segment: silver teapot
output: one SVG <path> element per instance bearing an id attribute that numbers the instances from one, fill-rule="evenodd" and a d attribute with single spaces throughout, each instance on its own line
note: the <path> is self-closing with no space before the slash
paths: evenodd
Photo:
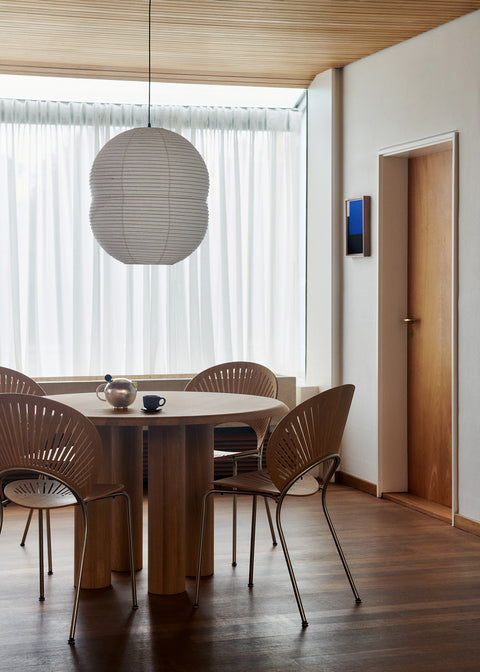
<path id="1" fill-rule="evenodd" d="M 107 382 L 99 385 L 96 390 L 97 397 L 101 400 L 107 402 L 117 409 L 125 409 L 134 402 L 137 392 L 137 385 L 130 380 L 125 378 L 119 378 L 113 379 L 111 375 L 108 374 L 104 377 Z M 103 391 L 104 397 L 100 396 Z"/>

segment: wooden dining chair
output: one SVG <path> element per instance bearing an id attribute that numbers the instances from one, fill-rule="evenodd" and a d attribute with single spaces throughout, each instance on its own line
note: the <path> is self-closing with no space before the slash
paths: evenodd
<path id="1" fill-rule="evenodd" d="M 74 644 L 79 599 L 83 573 L 88 533 L 88 506 L 91 502 L 119 496 L 125 498 L 126 504 L 133 608 L 137 606 L 133 551 L 131 506 L 129 497 L 122 484 L 95 484 L 95 478 L 102 449 L 101 437 L 89 419 L 74 409 L 59 402 L 43 397 L 27 394 L 0 394 L 0 484 L 7 483 L 3 489 L 8 500 L 25 508 L 38 510 L 39 528 L 39 554 L 40 600 L 45 600 L 43 548 L 43 512 L 51 509 L 75 505 L 81 510 L 83 522 L 83 533 L 70 632 L 69 643 Z M 3 509 L 1 509 L 0 532 L 3 524 Z"/>
<path id="2" fill-rule="evenodd" d="M 265 366 L 255 363 L 243 361 L 236 361 L 213 366 L 197 374 L 187 385 L 185 391 L 230 393 L 254 395 L 276 398 L 278 391 L 278 382 L 274 373 Z M 239 451 L 226 449 L 221 451 L 214 450 L 214 460 L 228 460 L 232 462 L 232 470 L 235 477 L 238 472 L 238 461 L 256 455 L 259 470 L 262 465 L 263 446 L 270 426 L 271 417 L 250 420 L 249 425 L 256 433 L 256 446 L 251 449 Z M 233 499 L 232 559 L 232 566 L 236 566 L 237 532 L 237 500 L 234 494 Z M 267 498 L 264 499 L 273 545 L 277 545 L 275 533 Z"/>
<path id="3" fill-rule="evenodd" d="M 46 391 L 35 381 L 21 372 L 15 370 L 0 366 L 0 393 L 15 393 L 30 394 L 40 396 L 44 396 Z M 48 573 L 53 574 L 51 534 L 50 514 L 47 510 L 46 515 L 47 545 L 48 553 Z M 24 546 L 29 529 L 33 514 L 32 508 L 28 514 L 20 546 Z M 8 500 L 4 500 L 1 505 L 7 504 Z"/>
<path id="4" fill-rule="evenodd" d="M 249 586 L 253 586 L 253 576 L 257 496 L 268 497 L 276 503 L 276 524 L 303 627 L 308 625 L 281 523 L 282 505 L 290 489 L 301 477 L 319 465 L 325 465 L 321 486 L 321 500 L 324 514 L 356 601 L 361 601 L 327 508 L 326 496 L 328 486 L 340 463 L 339 448 L 354 392 L 354 385 L 344 385 L 323 392 L 300 404 L 283 418 L 274 429 L 267 446 L 266 453 L 267 469 L 242 474 L 214 481 L 211 489 L 206 492 L 203 498 L 199 552 L 195 591 L 194 606 L 198 606 L 199 601 L 200 579 L 207 501 L 210 496 L 217 493 L 226 494 L 248 495 L 253 497 L 250 554 Z"/>

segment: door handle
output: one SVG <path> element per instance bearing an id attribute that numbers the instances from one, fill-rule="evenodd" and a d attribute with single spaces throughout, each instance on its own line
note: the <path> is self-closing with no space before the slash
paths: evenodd
<path id="1" fill-rule="evenodd" d="M 418 318 L 407 317 L 402 319 L 402 321 L 405 323 L 413 323 L 418 321 Z"/>

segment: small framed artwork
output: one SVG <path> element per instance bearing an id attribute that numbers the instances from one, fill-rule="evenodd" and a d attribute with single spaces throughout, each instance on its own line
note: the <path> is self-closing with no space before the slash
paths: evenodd
<path id="1" fill-rule="evenodd" d="M 364 197 L 346 200 L 346 255 L 359 257 L 370 256 L 370 196 L 362 196 Z"/>

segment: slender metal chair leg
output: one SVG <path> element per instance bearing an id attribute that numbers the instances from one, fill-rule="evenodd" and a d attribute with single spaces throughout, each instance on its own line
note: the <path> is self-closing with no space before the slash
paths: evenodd
<path id="1" fill-rule="evenodd" d="M 74 646 L 75 642 L 75 633 L 78 611 L 80 592 L 83 575 L 88 533 L 88 523 L 87 508 L 85 504 L 80 504 L 83 516 L 84 527 L 84 531 L 80 563 L 76 584 L 74 604 L 73 608 L 70 632 L 68 643 Z"/>
<path id="2" fill-rule="evenodd" d="M 277 543 L 274 526 L 267 497 L 264 497 L 264 502 L 268 521 L 271 535 L 272 539 L 272 545 L 277 547 Z M 258 470 L 262 470 L 262 453 L 260 452 L 258 456 Z"/>
<path id="3" fill-rule="evenodd" d="M 250 555 L 249 578 L 248 586 L 253 587 L 254 554 L 255 548 L 256 522 L 257 500 L 257 495 L 254 495 L 252 499 L 252 513 L 251 532 Z"/>
<path id="4" fill-rule="evenodd" d="M 235 567 L 237 566 L 236 556 L 237 548 L 237 495 L 233 494 L 233 505 L 232 536 L 232 566 Z M 233 459 L 233 476 L 236 476 L 238 472 L 237 462 Z"/>
<path id="5" fill-rule="evenodd" d="M 53 574 L 52 559 L 52 549 L 51 532 L 50 515 L 50 511 L 48 508 L 46 511 L 46 517 L 47 539 L 47 543 L 48 565 L 48 574 L 51 575 Z"/>
<path id="6" fill-rule="evenodd" d="M 21 541 L 20 546 L 25 546 L 25 543 L 26 539 L 29 529 L 32 518 L 33 513 L 33 509 L 30 509 L 29 512 L 25 526 L 23 536 Z"/>
<path id="7" fill-rule="evenodd" d="M 277 546 L 277 542 L 272 518 L 269 505 L 268 503 L 268 499 L 264 496 L 264 500 L 266 511 L 267 517 L 269 525 L 272 538 L 272 544 L 273 546 Z"/>
<path id="8" fill-rule="evenodd" d="M 44 578 L 44 560 L 43 537 L 43 513 L 42 509 L 38 509 L 38 518 L 39 522 L 38 526 L 39 538 L 39 574 L 40 592 L 39 601 L 45 601 Z"/>
<path id="9" fill-rule="evenodd" d="M 193 607 L 199 607 L 199 595 L 201 575 L 201 569 L 203 553 L 205 525 L 206 520 L 207 500 L 208 498 L 215 490 L 210 490 L 205 493 L 202 500 L 201 525 L 199 544 L 198 552 L 197 567 L 194 601 Z"/>
<path id="10" fill-rule="evenodd" d="M 125 497 L 127 514 L 127 525 L 129 545 L 130 570 L 131 576 L 132 600 L 132 605 L 134 609 L 138 608 L 136 589 L 135 564 L 134 561 L 133 536 L 132 514 L 131 507 L 131 499 L 127 492 L 122 492 L 121 495 Z"/>
<path id="11" fill-rule="evenodd" d="M 326 503 L 326 485 L 322 489 L 322 507 L 331 533 L 344 568 L 346 574 L 356 601 L 358 604 L 361 600 L 344 554 L 337 535 L 329 514 Z"/>
<path id="12" fill-rule="evenodd" d="M 280 513 L 283 500 L 277 504 L 276 515 L 276 522 L 281 544 L 286 562 L 292 585 L 297 604 L 300 614 L 302 622 L 302 627 L 308 626 L 308 624 L 299 591 L 289 554 L 281 524 Z"/>

